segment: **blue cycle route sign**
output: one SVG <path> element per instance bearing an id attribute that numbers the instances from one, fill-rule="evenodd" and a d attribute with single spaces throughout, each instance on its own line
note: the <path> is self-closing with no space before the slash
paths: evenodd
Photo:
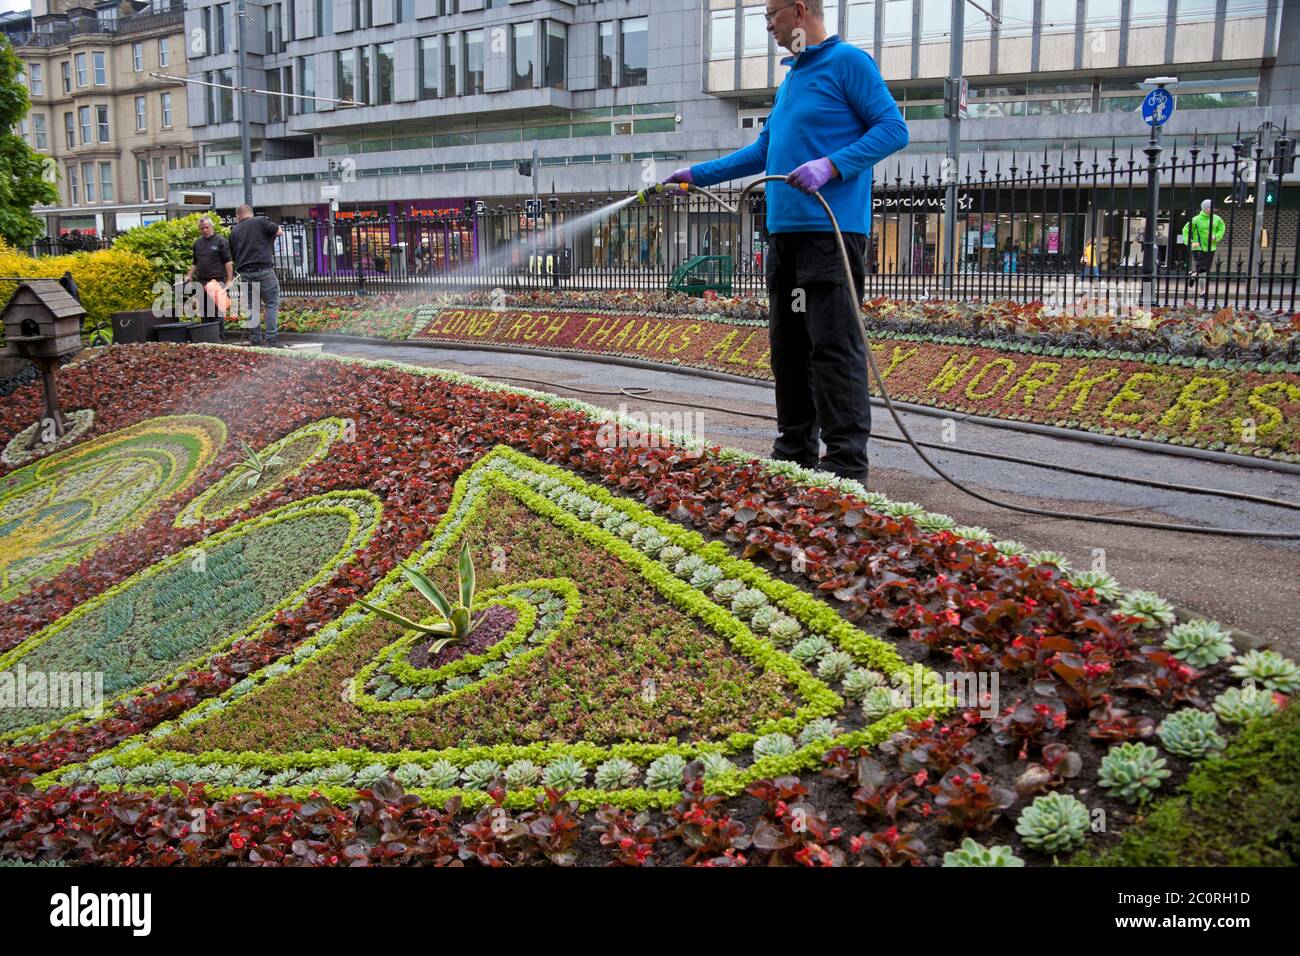
<path id="1" fill-rule="evenodd" d="M 1144 121 L 1148 126 L 1157 127 L 1164 125 L 1172 116 L 1175 110 L 1175 97 L 1171 92 L 1163 88 L 1157 88 L 1149 91 L 1143 101 L 1141 107 L 1142 114 Z"/>

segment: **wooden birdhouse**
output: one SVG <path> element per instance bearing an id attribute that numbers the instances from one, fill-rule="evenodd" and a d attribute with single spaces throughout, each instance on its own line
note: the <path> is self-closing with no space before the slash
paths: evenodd
<path id="1" fill-rule="evenodd" d="M 3 313 L 4 333 L 8 356 L 31 359 L 59 359 L 82 350 L 81 328 L 85 310 L 55 279 L 42 279 L 23 282 L 13 295 Z"/>
<path id="2" fill-rule="evenodd" d="M 7 356 L 32 360 L 40 367 L 44 392 L 44 419 L 52 423 L 54 437 L 62 437 L 65 433 L 65 424 L 59 407 L 55 382 L 55 373 L 61 359 L 81 351 L 81 327 L 85 309 L 55 280 L 41 280 L 23 281 L 2 313 Z"/>

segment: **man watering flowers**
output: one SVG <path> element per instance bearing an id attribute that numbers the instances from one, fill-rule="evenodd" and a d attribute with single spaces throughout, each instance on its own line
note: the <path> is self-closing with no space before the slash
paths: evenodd
<path id="1" fill-rule="evenodd" d="M 871 422 L 865 347 L 859 325 L 865 251 L 870 226 L 872 166 L 907 145 L 910 138 L 903 118 L 871 55 L 827 33 L 822 0 L 768 0 L 765 14 L 769 33 L 794 55 L 782 61 L 791 67 L 775 96 L 772 111 L 756 142 L 730 155 L 676 171 L 666 182 L 707 186 L 756 174 L 791 175 L 790 183 L 772 182 L 767 185 L 769 332 L 778 421 L 773 457 L 866 482 L 868 470 L 867 444 Z M 853 267 L 855 288 L 851 296 L 844 282 L 842 261 L 826 214 L 812 193 L 820 191 L 838 219 Z M 819 439 L 825 442 L 826 454 L 820 458 Z"/>

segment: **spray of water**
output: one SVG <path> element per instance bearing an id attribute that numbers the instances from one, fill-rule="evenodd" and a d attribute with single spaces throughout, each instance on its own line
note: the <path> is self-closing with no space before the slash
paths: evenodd
<path id="1" fill-rule="evenodd" d="M 449 278 L 460 279 L 473 278 L 500 270 L 512 262 L 517 254 L 521 254 L 526 258 L 535 248 L 544 256 L 546 250 L 565 245 L 577 234 L 637 201 L 637 194 L 633 194 L 576 218 L 555 223 L 544 232 L 516 237 L 514 241 L 503 244 L 487 256 L 466 264 L 450 274 Z"/>

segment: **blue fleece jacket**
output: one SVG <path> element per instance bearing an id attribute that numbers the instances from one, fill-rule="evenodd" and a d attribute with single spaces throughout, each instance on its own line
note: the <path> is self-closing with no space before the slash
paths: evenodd
<path id="1" fill-rule="evenodd" d="M 756 142 L 730 155 L 691 167 L 695 182 L 702 187 L 757 174 L 786 175 L 808 161 L 829 157 L 839 172 L 821 191 L 834 212 L 843 232 L 869 233 L 873 165 L 909 144 L 908 130 L 898 107 L 870 54 L 831 35 L 825 41 L 781 62 L 793 65 L 779 88 L 768 120 Z M 830 224 L 818 200 L 783 183 L 767 183 L 767 225 L 769 233 L 830 231 Z"/>

